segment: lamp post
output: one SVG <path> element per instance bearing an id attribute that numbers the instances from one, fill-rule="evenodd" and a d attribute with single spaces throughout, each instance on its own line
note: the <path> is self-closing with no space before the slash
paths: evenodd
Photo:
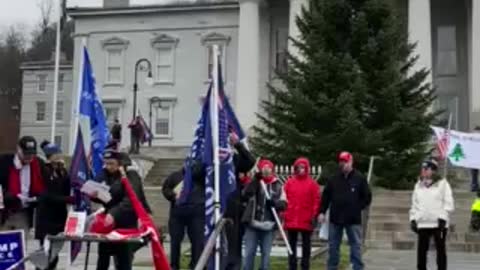
<path id="1" fill-rule="evenodd" d="M 137 115 L 137 103 L 138 81 L 138 72 L 140 64 L 145 63 L 148 65 L 148 74 L 146 79 L 146 83 L 150 85 L 153 85 L 152 69 L 152 65 L 150 61 L 146 58 L 142 58 L 137 61 L 135 65 L 134 81 L 133 88 L 133 116 L 132 121 L 135 121 L 135 119 Z M 131 147 L 130 149 L 132 153 L 138 153 L 138 150 L 136 146 L 136 141 L 134 140 L 138 140 L 141 138 L 135 138 L 134 126 L 131 129 Z"/>

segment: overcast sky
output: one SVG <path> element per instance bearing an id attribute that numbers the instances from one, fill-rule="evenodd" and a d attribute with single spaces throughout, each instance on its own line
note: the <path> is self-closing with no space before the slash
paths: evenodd
<path id="1" fill-rule="evenodd" d="M 39 21 L 40 15 L 38 4 L 41 1 L 51 1 L 55 3 L 54 7 L 57 7 L 58 0 L 0 0 L 0 31 L 13 24 L 21 24 L 30 29 Z M 104 0 L 67 0 L 68 7 L 78 6 L 89 7 L 101 6 Z M 177 0 L 130 0 L 130 3 L 134 5 L 140 4 L 149 4 L 167 2 Z"/>

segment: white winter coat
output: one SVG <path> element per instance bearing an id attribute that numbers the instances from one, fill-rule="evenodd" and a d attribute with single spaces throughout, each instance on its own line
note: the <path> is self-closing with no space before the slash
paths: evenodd
<path id="1" fill-rule="evenodd" d="M 442 179 L 434 183 L 430 187 L 426 187 L 420 180 L 416 183 L 412 197 L 412 203 L 410 211 L 410 221 L 415 220 L 419 229 L 424 228 L 438 228 L 438 220 L 443 218 L 447 223 L 447 228 L 449 225 L 449 217 L 454 209 L 454 201 L 451 188 L 447 180 L 446 179 Z"/>

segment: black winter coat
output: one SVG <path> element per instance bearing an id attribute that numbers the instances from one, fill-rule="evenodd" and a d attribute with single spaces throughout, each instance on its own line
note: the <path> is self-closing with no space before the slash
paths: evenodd
<path id="1" fill-rule="evenodd" d="M 65 169 L 55 171 L 51 165 L 47 163 L 46 166 L 47 175 L 45 181 L 45 192 L 39 197 L 35 220 L 35 239 L 44 239 L 46 235 L 54 235 L 63 231 L 66 219 L 67 219 L 67 206 L 70 201 L 70 179 L 68 173 Z"/>
<path id="2" fill-rule="evenodd" d="M 118 173 L 111 175 L 104 171 L 97 176 L 97 181 L 105 183 L 109 186 L 112 199 L 107 203 L 102 203 L 105 208 L 107 214 L 111 214 L 115 222 L 115 229 L 120 228 L 136 228 L 138 224 L 138 218 L 132 206 L 131 202 L 121 181 L 121 175 Z M 143 188 L 142 185 L 141 180 L 138 176 L 138 174 L 132 171 L 127 171 L 127 177 L 133 189 L 137 196 L 141 201 L 144 207 L 148 205 L 145 200 L 142 201 Z M 98 202 L 100 201 L 94 200 Z"/>
<path id="3" fill-rule="evenodd" d="M 362 174 L 355 170 L 352 170 L 346 177 L 343 172 L 339 171 L 328 180 L 323 192 L 321 204 L 320 213 L 325 214 L 328 208 L 330 208 L 330 222 L 339 225 L 358 225 L 362 223 L 362 210 L 363 210 L 370 205 L 372 198 L 371 192 L 367 181 Z"/>
<path id="4" fill-rule="evenodd" d="M 261 181 L 259 176 L 255 176 L 251 183 L 246 186 L 241 197 L 248 202 L 242 217 L 242 223 L 250 224 L 253 220 L 261 222 L 268 221 L 276 222 L 271 209 L 266 205 L 267 199 L 260 182 Z M 286 196 L 281 182 L 276 180 L 271 183 L 265 185 L 271 197 L 275 210 L 279 212 L 286 210 L 287 206 Z"/>

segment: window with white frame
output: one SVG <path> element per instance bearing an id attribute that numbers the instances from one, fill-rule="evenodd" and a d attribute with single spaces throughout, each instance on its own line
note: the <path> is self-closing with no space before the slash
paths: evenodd
<path id="1" fill-rule="evenodd" d="M 113 37 L 102 42 L 104 50 L 106 55 L 105 74 L 105 84 L 123 84 L 124 80 L 124 72 L 125 52 L 128 46 L 129 42 L 122 38 L 117 37 Z"/>
<path id="2" fill-rule="evenodd" d="M 178 42 L 178 38 L 166 34 L 162 34 L 152 39 L 151 43 L 153 48 L 154 48 L 156 57 L 155 56 L 154 77 L 156 83 L 162 83 L 173 84 L 175 79 L 175 53 Z"/>
<path id="3" fill-rule="evenodd" d="M 59 92 L 63 92 L 64 90 L 64 75 L 63 73 L 59 73 L 58 82 L 58 90 Z"/>
<path id="4" fill-rule="evenodd" d="M 122 83 L 123 81 L 123 73 L 122 75 L 123 69 L 123 50 L 118 48 L 110 48 L 112 49 L 107 49 L 107 59 L 106 82 L 109 83 Z"/>
<path id="5" fill-rule="evenodd" d="M 221 65 L 222 69 L 222 73 L 224 81 L 226 80 L 226 60 L 227 50 L 228 44 L 230 40 L 230 37 L 219 33 L 210 33 L 202 37 L 202 42 L 206 49 L 206 70 L 207 74 L 206 75 L 208 79 L 210 79 L 213 71 L 214 57 L 213 45 L 218 45 L 219 51 L 219 61 Z"/>
<path id="6" fill-rule="evenodd" d="M 37 87 L 38 92 L 42 93 L 46 92 L 47 75 L 45 74 L 41 74 L 37 75 L 37 83 L 38 89 Z"/>
<path id="7" fill-rule="evenodd" d="M 439 76 L 452 76 L 457 74 L 457 47 L 456 28 L 453 24 L 449 26 L 439 26 L 437 29 L 437 52 L 436 71 Z"/>
<path id="8" fill-rule="evenodd" d="M 36 121 L 39 122 L 44 122 L 46 119 L 46 102 L 42 101 L 37 101 L 36 104 Z"/>
<path id="9" fill-rule="evenodd" d="M 165 104 L 162 104 L 162 106 L 158 106 L 155 111 L 155 126 L 154 130 L 156 138 L 157 137 L 171 137 L 172 133 L 173 104 L 169 103 Z"/>
<path id="10" fill-rule="evenodd" d="M 62 101 L 57 101 L 56 117 L 56 121 L 58 122 L 62 122 L 64 119 L 64 102 Z"/>
<path id="11" fill-rule="evenodd" d="M 121 118 L 121 103 L 105 103 L 104 106 L 106 119 L 109 129 L 111 129 L 115 120 L 117 119 L 120 120 Z"/>

